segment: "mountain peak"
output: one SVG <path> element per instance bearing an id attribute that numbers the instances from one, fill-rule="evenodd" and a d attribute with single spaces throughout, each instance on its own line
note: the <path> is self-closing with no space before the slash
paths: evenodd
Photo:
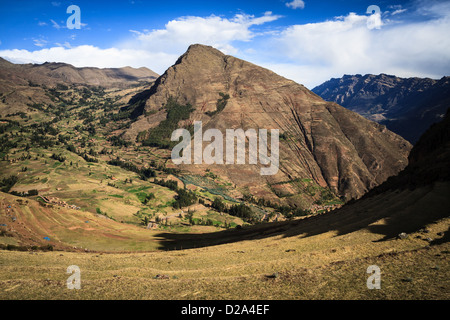
<path id="1" fill-rule="evenodd" d="M 200 44 L 193 44 L 189 46 L 186 52 L 186 53 L 199 52 L 205 52 L 218 53 L 222 55 L 224 55 L 222 52 L 215 48 L 211 46 Z"/>
<path id="2" fill-rule="evenodd" d="M 224 57 L 225 55 L 220 51 L 210 46 L 199 44 L 194 44 L 190 45 L 185 53 L 179 57 L 175 64 L 176 65 L 180 64 L 182 62 L 187 58 L 191 59 L 200 60 L 200 62 L 210 59 L 215 56 L 216 57 Z"/>
<path id="3" fill-rule="evenodd" d="M 167 116 L 166 104 L 171 99 L 175 99 L 179 105 L 191 105 L 193 110 L 187 119 L 180 122 L 178 126 L 188 126 L 195 121 L 201 121 L 205 130 L 213 128 L 224 132 L 228 129 L 277 129 L 286 138 L 280 146 L 280 167 L 278 173 L 268 181 L 260 177 L 260 165 L 212 165 L 209 169 L 220 176 L 226 176 L 238 186 L 251 189 L 253 195 L 272 197 L 276 193 L 285 196 L 290 201 L 301 201 L 286 196 L 299 192 L 304 194 L 303 186 L 280 183 L 298 177 L 310 179 L 314 185 L 329 188 L 337 194 L 350 198 L 360 196 L 369 189 L 382 182 L 389 176 L 397 173 L 407 164 L 407 155 L 411 147 L 405 140 L 382 127 L 336 104 L 326 102 L 308 89 L 267 69 L 223 53 L 209 46 L 194 44 L 150 88 L 142 93 L 136 120 L 125 133 L 125 138 L 133 140 L 138 136 L 145 141 L 148 131 L 158 126 Z M 202 165 L 181 167 L 195 174 L 202 174 L 206 168 Z M 129 108 L 137 104 L 134 99 Z"/>

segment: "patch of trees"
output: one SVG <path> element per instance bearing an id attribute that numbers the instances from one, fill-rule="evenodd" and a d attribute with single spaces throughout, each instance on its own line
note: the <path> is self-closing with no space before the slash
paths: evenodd
<path id="1" fill-rule="evenodd" d="M 59 82 L 56 86 L 56 89 L 62 91 L 67 91 L 69 89 L 67 85 L 64 85 L 60 83 Z"/>
<path id="2" fill-rule="evenodd" d="M 95 125 L 90 124 L 92 125 L 87 126 L 85 129 L 88 133 L 91 136 L 95 136 L 96 132 L 96 130 L 94 126 Z"/>
<path id="3" fill-rule="evenodd" d="M 257 205 L 266 207 L 270 207 L 274 209 L 289 219 L 295 217 L 305 216 L 311 214 L 311 211 L 299 208 L 289 206 L 285 205 L 280 205 L 272 202 L 263 198 L 259 198 L 257 201 L 253 196 L 249 195 L 244 195 L 243 200 Z"/>
<path id="4" fill-rule="evenodd" d="M 224 202 L 218 197 L 216 197 L 210 206 L 220 212 L 224 212 L 228 209 L 227 208 Z"/>
<path id="5" fill-rule="evenodd" d="M 83 152 L 78 153 L 74 145 L 70 144 L 66 146 L 66 149 L 71 152 L 76 154 L 81 157 L 87 162 L 96 163 L 100 162 L 99 161 L 95 156 L 97 156 L 97 153 L 91 148 L 89 151 L 89 153 Z"/>
<path id="6" fill-rule="evenodd" d="M 161 165 L 157 165 L 155 161 L 153 159 L 150 163 L 150 166 L 157 169 L 158 170 L 164 172 L 168 174 L 177 175 L 181 172 L 181 170 L 176 168 L 168 168 Z"/>
<path id="7" fill-rule="evenodd" d="M 177 191 L 178 189 L 178 184 L 176 181 L 172 180 L 165 180 L 167 181 L 162 180 L 154 179 L 153 183 L 157 184 L 164 187 L 171 189 L 169 190 Z"/>
<path id="8" fill-rule="evenodd" d="M 90 157 L 88 154 L 84 153 L 80 156 L 87 162 L 96 163 L 100 162 L 99 161 L 99 160 L 93 157 Z"/>
<path id="9" fill-rule="evenodd" d="M 84 109 L 78 113 L 77 118 L 78 116 L 78 119 L 82 120 L 90 118 L 92 116 L 92 112 L 87 108 L 85 109 Z"/>
<path id="10" fill-rule="evenodd" d="M 221 92 L 218 94 L 222 97 L 220 98 L 219 98 L 216 104 L 216 110 L 214 111 L 210 111 L 206 112 L 207 115 L 211 117 L 220 112 L 225 108 L 230 97 L 228 94 L 225 94 Z"/>
<path id="11" fill-rule="evenodd" d="M 196 203 L 198 199 L 194 192 L 193 192 L 189 190 L 182 189 L 177 189 L 179 190 L 176 190 L 177 194 L 175 197 L 175 201 L 172 206 L 176 209 L 180 209 L 184 207 L 187 207 Z"/>
<path id="12" fill-rule="evenodd" d="M 298 208 L 286 214 L 284 214 L 287 219 L 290 219 L 294 217 L 308 216 L 309 215 L 313 213 L 309 210 L 301 209 L 302 208 Z"/>
<path id="13" fill-rule="evenodd" d="M 36 251 L 40 250 L 41 251 L 53 251 L 53 247 L 52 245 L 38 246 L 21 246 L 9 244 L 5 245 L 6 244 L 0 244 L 0 249 L 4 250 L 13 251 L 30 251 L 28 250 Z"/>
<path id="14" fill-rule="evenodd" d="M 160 122 L 158 126 L 149 130 L 148 133 L 139 135 L 140 139 L 145 139 L 141 142 L 144 146 L 148 146 L 166 149 L 169 149 L 178 143 L 170 140 L 173 131 L 177 129 L 180 121 L 189 119 L 190 114 L 195 110 L 190 104 L 184 105 L 179 104 L 173 97 L 170 97 L 166 103 L 165 106 L 167 113 L 166 119 Z"/>
<path id="15" fill-rule="evenodd" d="M 241 218 L 245 221 L 251 223 L 258 221 L 258 219 L 250 207 L 242 203 L 240 204 L 231 205 L 229 208 L 219 197 L 216 197 L 210 206 L 220 212 L 229 213 L 227 214 Z"/>
<path id="16" fill-rule="evenodd" d="M 23 112 L 18 112 L 11 114 L 7 114 L 6 117 L 11 117 L 18 116 L 23 119 L 26 119 L 27 117 L 27 115 Z"/>
<path id="17" fill-rule="evenodd" d="M 127 147 L 131 146 L 132 143 L 129 141 L 127 141 L 118 136 L 112 136 L 108 138 L 108 141 L 110 141 L 113 147 L 114 146 L 123 147 Z"/>
<path id="18" fill-rule="evenodd" d="M 284 215 L 291 211 L 296 209 L 286 205 L 280 205 L 276 203 L 273 203 L 269 200 L 262 198 L 260 198 L 256 200 L 253 196 L 249 195 L 243 195 L 243 200 L 257 205 L 266 207 L 270 207 L 278 211 Z"/>
<path id="19" fill-rule="evenodd" d="M 244 204 L 235 204 L 237 205 L 232 205 L 227 211 L 227 213 L 233 216 L 239 217 L 240 218 L 247 222 L 252 223 L 257 222 L 258 220 L 256 216 L 251 209 L 251 208 Z"/>
<path id="20" fill-rule="evenodd" d="M 147 194 L 143 200 L 141 202 L 145 205 L 147 205 L 149 201 L 153 200 L 154 198 L 155 200 L 155 196 L 154 193 L 151 193 Z"/>
<path id="21" fill-rule="evenodd" d="M 34 129 L 33 134 L 36 135 L 44 135 L 48 134 L 53 136 L 57 136 L 60 132 L 58 128 L 53 127 L 53 122 L 44 122 L 40 124 L 34 124 L 30 125 L 30 128 Z"/>
<path id="22" fill-rule="evenodd" d="M 0 124 L 0 134 L 2 134 L 6 132 L 8 132 L 15 129 L 20 127 L 20 125 L 17 121 L 13 121 L 9 120 L 0 119 L 0 121 L 5 122 L 7 122 L 8 123 Z"/>
<path id="23" fill-rule="evenodd" d="M 130 162 L 123 161 L 118 157 L 115 159 L 111 160 L 107 162 L 109 165 L 117 166 L 129 171 L 135 172 L 139 175 L 140 179 L 145 181 L 149 178 L 152 177 L 156 177 L 156 173 L 153 169 L 144 167 L 142 168 L 137 167 L 137 166 Z"/>
<path id="24" fill-rule="evenodd" d="M 168 180 L 166 181 L 162 180 L 154 179 L 154 183 L 170 189 L 174 191 L 178 194 L 175 197 L 175 201 L 172 206 L 176 209 L 178 209 L 192 205 L 196 203 L 197 203 L 198 199 L 197 195 L 193 192 L 189 190 L 178 188 L 178 184 L 176 181 L 172 180 Z"/>
<path id="25" fill-rule="evenodd" d="M 12 140 L 6 136 L 1 136 L 0 139 L 0 152 L 7 152 L 12 148 L 16 148 L 18 145 L 18 143 Z"/>
<path id="26" fill-rule="evenodd" d="M 1 180 L 0 181 L 0 189 L 1 191 L 6 193 L 9 192 L 12 187 L 17 183 L 19 177 L 12 175 L 11 176 L 4 178 Z"/>
<path id="27" fill-rule="evenodd" d="M 28 80 L 28 85 L 31 87 L 39 87 L 39 84 L 35 83 L 30 80 Z"/>
<path id="28" fill-rule="evenodd" d="M 33 109 L 35 109 L 41 111 L 46 112 L 46 109 L 45 109 L 43 104 L 41 103 L 34 103 L 32 104 L 27 104 L 27 106 Z"/>
<path id="29" fill-rule="evenodd" d="M 46 149 L 55 145 L 57 141 L 54 139 L 44 136 L 46 135 L 41 135 L 37 134 L 35 135 L 31 135 L 30 140 L 31 144 L 36 147 L 42 147 Z"/>
<path id="30" fill-rule="evenodd" d="M 38 194 L 38 190 L 36 189 L 32 189 L 30 190 L 22 192 L 12 191 L 9 193 L 16 196 L 24 197 L 33 196 L 37 196 Z"/>
<path id="31" fill-rule="evenodd" d="M 315 203 L 316 204 L 320 205 L 332 200 L 333 200 L 337 197 L 332 193 L 332 191 L 328 189 L 322 189 L 321 192 L 320 199 L 316 200 Z"/>
<path id="32" fill-rule="evenodd" d="M 58 141 L 63 144 L 64 144 L 68 141 L 70 140 L 70 136 L 66 135 L 64 135 L 60 134 L 59 136 L 58 134 Z"/>
<path id="33" fill-rule="evenodd" d="M 57 154 L 53 153 L 51 157 L 51 158 L 60 162 L 65 162 L 66 158 L 67 157 L 65 157 L 61 154 Z"/>
<path id="34" fill-rule="evenodd" d="M 77 153 L 75 146 L 72 144 L 68 144 L 70 145 L 67 145 L 66 149 L 71 152 L 76 153 Z"/>

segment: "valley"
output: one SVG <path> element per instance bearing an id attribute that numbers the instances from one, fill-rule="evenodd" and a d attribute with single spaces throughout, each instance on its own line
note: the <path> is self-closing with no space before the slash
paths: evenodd
<path id="1" fill-rule="evenodd" d="M 386 128 L 332 102 L 327 102 L 303 86 L 256 65 L 224 54 L 210 46 L 192 45 L 163 75 L 156 77 L 152 71 L 127 69 L 127 73 L 100 69 L 85 71 L 70 66 L 50 63 L 37 66 L 10 65 L 1 60 L 0 106 L 0 299 L 283 299 L 448 299 L 450 290 L 448 279 L 449 261 L 449 115 L 430 128 L 414 146 Z M 273 175 L 260 175 L 263 164 L 246 162 L 230 164 L 210 163 L 174 164 L 170 151 L 177 143 L 170 139 L 173 129 L 184 129 L 194 138 L 195 121 L 201 121 L 205 129 L 279 130 L 279 170 Z M 71 265 L 80 266 L 82 290 L 68 290 L 66 268 Z M 382 271 L 381 290 L 367 289 L 367 267 L 377 265 Z M 79 74 L 91 77 L 83 83 L 77 81 Z M 22 71 L 39 68 L 40 76 Z M 55 70 L 72 77 L 54 77 Z M 273 145 L 266 144 L 267 151 L 274 152 Z"/>

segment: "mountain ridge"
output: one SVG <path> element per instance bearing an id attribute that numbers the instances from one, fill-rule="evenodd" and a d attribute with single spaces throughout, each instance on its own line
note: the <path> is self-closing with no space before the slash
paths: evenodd
<path id="1" fill-rule="evenodd" d="M 345 75 L 341 78 L 333 78 L 312 89 L 317 94 L 326 100 L 335 102 L 370 119 L 386 126 L 412 143 L 415 143 L 431 124 L 438 122 L 443 118 L 450 103 L 450 77 L 443 77 L 438 80 L 418 77 L 402 78 L 392 75 L 382 74 L 376 75 L 370 74 Z"/>
<path id="2" fill-rule="evenodd" d="M 57 62 L 47 62 L 40 64 L 14 64 L 1 57 L 0 65 L 3 68 L 0 72 L 0 78 L 5 80 L 9 79 L 18 84 L 26 83 L 27 81 L 31 81 L 37 84 L 53 86 L 58 83 L 65 84 L 72 84 L 95 85 L 105 87 L 110 87 L 117 86 L 122 87 L 132 84 L 127 82 L 154 81 L 159 75 L 146 67 L 134 68 L 128 66 L 120 68 L 109 68 L 83 67 L 79 68 L 67 63 Z M 15 73 L 15 76 L 12 80 L 9 73 Z"/>

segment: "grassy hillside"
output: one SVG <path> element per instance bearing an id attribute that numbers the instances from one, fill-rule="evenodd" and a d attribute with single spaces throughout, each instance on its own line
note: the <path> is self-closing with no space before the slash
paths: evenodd
<path id="1" fill-rule="evenodd" d="M 153 251 L 136 253 L 69 252 L 63 251 L 41 252 L 0 251 L 0 299 L 312 299 L 449 299 L 450 285 L 448 278 L 450 247 L 448 241 L 450 220 L 447 216 L 449 183 L 439 183 L 431 187 L 381 194 L 345 207 L 337 212 L 293 221 L 249 226 L 242 229 L 201 235 L 164 233 L 138 229 L 109 220 L 84 216 L 79 212 L 47 212 L 30 205 L 32 216 L 18 215 L 14 226 L 23 224 L 36 233 L 50 227 L 58 239 L 64 242 L 76 237 L 78 246 L 91 246 L 95 243 L 105 249 L 117 239 L 124 251 L 139 248 L 148 250 L 178 248 L 171 251 Z M 69 265 L 78 265 L 81 271 L 81 290 L 67 290 L 65 283 L 67 277 L 66 270 Z M 366 284 L 369 275 L 365 272 L 371 264 L 381 268 L 381 290 L 368 290 Z M 39 215 L 40 224 L 30 223 L 34 215 Z M 406 239 L 396 238 L 400 232 L 409 232 Z M 193 247 L 181 250 L 177 243 Z M 1 202 L 11 201 L 10 196 L 5 196 Z M 88 218 L 92 221 L 87 225 L 83 220 Z M 50 218 L 55 220 L 51 223 L 45 223 Z M 433 205 L 434 211 L 427 211 Z M 75 228 L 62 227 L 70 225 Z"/>

